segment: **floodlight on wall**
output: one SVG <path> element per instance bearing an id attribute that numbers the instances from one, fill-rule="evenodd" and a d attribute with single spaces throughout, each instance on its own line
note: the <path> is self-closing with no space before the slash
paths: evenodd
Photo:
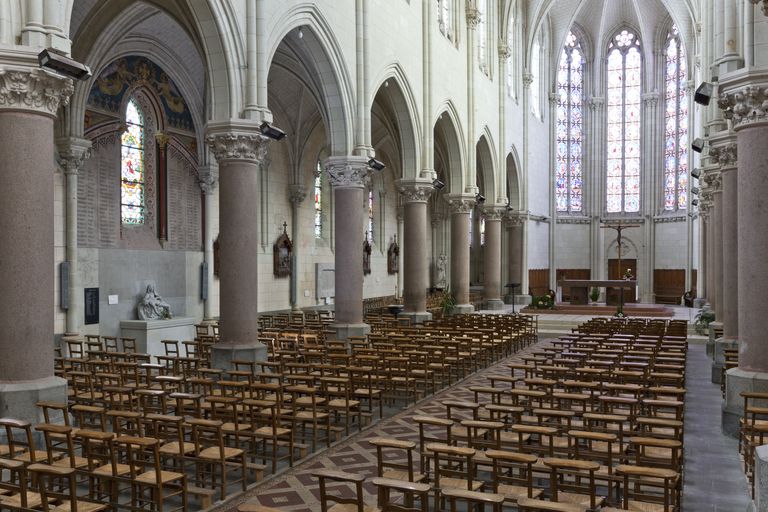
<path id="1" fill-rule="evenodd" d="M 691 193 L 694 195 L 698 195 L 700 190 L 699 189 L 698 187 L 692 187 L 691 189 Z"/>
<path id="2" fill-rule="evenodd" d="M 690 172 L 692 178 L 699 179 L 701 175 L 701 170 L 696 168 Z"/>
<path id="3" fill-rule="evenodd" d="M 445 183 L 440 180 L 436 178 L 432 181 L 432 185 L 434 189 L 439 190 L 443 189 L 445 187 Z"/>
<path id="4" fill-rule="evenodd" d="M 41 51 L 38 55 L 38 61 L 40 66 L 54 71 L 67 77 L 77 80 L 87 80 L 91 75 L 91 71 L 89 67 L 66 56 L 54 49 L 50 48 Z"/>
<path id="5" fill-rule="evenodd" d="M 695 91 L 694 100 L 697 104 L 708 106 L 713 94 L 713 84 L 708 82 L 702 82 Z"/>
<path id="6" fill-rule="evenodd" d="M 381 171 L 385 168 L 385 164 L 384 164 L 380 161 L 379 161 L 374 158 L 370 158 L 367 163 L 369 167 L 370 167 L 376 171 Z"/>
<path id="7" fill-rule="evenodd" d="M 270 138 L 278 141 L 282 139 L 286 136 L 285 132 L 278 128 L 265 121 L 260 126 L 260 132 L 264 135 Z"/>
<path id="8" fill-rule="evenodd" d="M 478 193 L 475 197 L 476 201 L 478 204 L 482 204 L 484 203 L 486 199 L 485 198 L 482 194 Z"/>
<path id="9" fill-rule="evenodd" d="M 695 199 L 692 200 L 691 203 L 692 206 L 698 206 L 699 202 L 699 200 L 695 198 Z"/>
<path id="10" fill-rule="evenodd" d="M 700 154 L 703 150 L 705 144 L 704 140 L 700 138 L 696 138 L 691 144 L 691 149 L 696 152 Z"/>

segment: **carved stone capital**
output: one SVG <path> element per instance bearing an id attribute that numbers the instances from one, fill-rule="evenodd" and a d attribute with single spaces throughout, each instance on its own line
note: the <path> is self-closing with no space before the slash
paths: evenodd
<path id="1" fill-rule="evenodd" d="M 212 194 L 214 191 L 218 183 L 218 170 L 215 166 L 209 165 L 199 166 L 198 169 L 199 185 L 202 191 L 206 194 Z"/>
<path id="2" fill-rule="evenodd" d="M 707 186 L 707 190 L 710 194 L 722 191 L 721 190 L 722 180 L 721 172 L 717 169 L 710 169 L 704 174 L 703 179 Z"/>
<path id="3" fill-rule="evenodd" d="M 399 191 L 406 203 L 419 202 L 426 203 L 434 190 L 432 183 L 428 181 L 406 180 L 400 180 L 397 185 Z"/>
<path id="4" fill-rule="evenodd" d="M 219 164 L 229 161 L 249 161 L 259 164 L 265 158 L 270 139 L 261 134 L 257 124 L 245 121 L 233 121 L 208 125 L 208 134 L 205 140 Z"/>
<path id="5" fill-rule="evenodd" d="M 482 215 L 486 221 L 501 221 L 504 217 L 507 211 L 506 206 L 502 205 L 488 205 L 481 208 Z"/>
<path id="6" fill-rule="evenodd" d="M 72 80 L 51 74 L 41 69 L 29 68 L 17 68 L 0 66 L 0 109 L 25 110 L 56 117 L 59 106 L 68 104 L 70 97 L 74 91 Z"/>
<path id="7" fill-rule="evenodd" d="M 749 0 L 749 2 L 755 5 L 760 5 L 762 11 L 765 16 L 768 16 L 768 0 Z"/>
<path id="8" fill-rule="evenodd" d="M 506 227 L 515 227 L 523 225 L 527 219 L 527 214 L 517 211 L 509 211 L 504 216 Z"/>
<path id="9" fill-rule="evenodd" d="M 475 205 L 476 200 L 474 195 L 467 195 L 457 194 L 455 195 L 448 195 L 444 196 L 447 203 L 448 203 L 451 213 L 469 213 Z"/>
<path id="10" fill-rule="evenodd" d="M 764 85 L 748 85 L 735 90 L 721 93 L 718 100 L 718 106 L 722 110 L 725 118 L 731 120 L 733 129 L 736 130 L 753 125 L 764 123 L 768 123 L 768 86 Z"/>
<path id="11" fill-rule="evenodd" d="M 659 100 L 659 94 L 655 92 L 648 93 L 642 94 L 641 99 L 644 104 L 651 106 L 656 106 Z"/>
<path id="12" fill-rule="evenodd" d="M 534 80 L 534 76 L 533 73 L 528 72 L 524 72 L 522 76 L 523 85 L 526 89 L 530 88 L 530 87 Z"/>
<path id="13" fill-rule="evenodd" d="M 737 165 L 737 143 L 730 143 L 723 146 L 710 147 L 708 155 L 712 164 L 720 165 L 722 171 L 723 170 L 735 169 Z"/>
<path id="14" fill-rule="evenodd" d="M 291 184 L 289 188 L 290 198 L 290 202 L 294 205 L 298 205 L 302 203 L 306 199 L 307 193 L 307 189 L 304 185 L 298 184 Z"/>
<path id="15" fill-rule="evenodd" d="M 589 99 L 588 104 L 590 110 L 592 111 L 596 111 L 602 109 L 604 105 L 604 101 L 605 101 L 603 97 L 593 97 Z"/>
<path id="16" fill-rule="evenodd" d="M 91 148 L 92 144 L 91 140 L 74 137 L 61 137 L 56 140 L 57 153 L 57 161 L 60 166 L 66 175 L 77 175 L 83 164 L 91 155 Z"/>
<path id="17" fill-rule="evenodd" d="M 480 11 L 469 3 L 466 8 L 465 12 L 467 23 L 470 29 L 474 30 L 480 22 L 481 16 Z"/>
<path id="18" fill-rule="evenodd" d="M 330 157 L 324 161 L 324 167 L 329 177 L 329 182 L 333 188 L 363 188 L 367 186 L 370 178 L 370 169 L 367 158 L 355 156 L 342 156 L 340 157 Z"/>
<path id="19" fill-rule="evenodd" d="M 170 141 L 170 136 L 167 134 L 163 132 L 157 132 L 155 135 L 155 139 L 160 149 L 163 150 L 165 149 Z"/>
<path id="20" fill-rule="evenodd" d="M 443 220 L 444 219 L 444 215 L 440 212 L 433 212 L 431 216 L 431 224 L 433 227 L 437 227 Z"/>
<path id="21" fill-rule="evenodd" d="M 548 96 L 549 102 L 552 105 L 556 105 L 560 97 L 559 93 L 554 92 L 550 92 Z"/>
<path id="22" fill-rule="evenodd" d="M 498 46 L 498 52 L 499 58 L 502 62 L 511 57 L 512 53 L 510 46 L 504 42 L 500 42 Z"/>

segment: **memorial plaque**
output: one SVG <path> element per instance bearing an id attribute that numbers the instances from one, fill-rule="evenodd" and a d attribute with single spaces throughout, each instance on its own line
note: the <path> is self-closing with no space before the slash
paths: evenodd
<path id="1" fill-rule="evenodd" d="M 84 288 L 84 325 L 99 324 L 99 288 Z"/>

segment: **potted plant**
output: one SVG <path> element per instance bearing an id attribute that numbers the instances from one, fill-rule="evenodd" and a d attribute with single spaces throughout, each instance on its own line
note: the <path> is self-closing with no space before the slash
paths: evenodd
<path id="1" fill-rule="evenodd" d="M 715 313 L 710 309 L 708 305 L 704 305 L 704 307 L 702 307 L 694 318 L 694 327 L 697 334 L 703 335 L 708 328 L 709 324 L 715 320 Z"/>
<path id="2" fill-rule="evenodd" d="M 443 316 L 447 316 L 451 314 L 456 304 L 456 301 L 447 288 L 442 294 L 440 301 L 440 305 L 442 312 Z"/>
<path id="3" fill-rule="evenodd" d="M 589 296 L 591 301 L 593 305 L 597 304 L 597 302 L 599 298 L 600 293 L 598 288 L 597 287 L 593 287 L 590 292 Z"/>

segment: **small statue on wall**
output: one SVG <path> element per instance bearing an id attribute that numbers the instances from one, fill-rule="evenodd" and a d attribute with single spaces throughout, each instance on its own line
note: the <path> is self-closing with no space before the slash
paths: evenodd
<path id="1" fill-rule="evenodd" d="M 397 274 L 399 271 L 399 247 L 396 241 L 396 235 L 394 239 L 390 245 L 388 249 L 387 256 L 387 265 L 388 275 Z"/>
<path id="2" fill-rule="evenodd" d="M 372 251 L 371 246 L 368 240 L 368 233 L 366 230 L 363 245 L 363 271 L 364 275 L 371 274 L 371 269 L 370 260 Z"/>
<path id="3" fill-rule="evenodd" d="M 437 267 L 435 287 L 440 289 L 444 289 L 447 287 L 446 274 L 447 257 L 445 254 L 441 254 L 438 258 Z"/>
<path id="4" fill-rule="evenodd" d="M 172 316 L 170 305 L 159 296 L 155 291 L 154 285 L 149 284 L 143 297 L 138 304 L 137 309 L 139 319 L 144 320 L 170 319 Z"/>
<path id="5" fill-rule="evenodd" d="M 273 272 L 276 277 L 285 277 L 291 275 L 292 257 L 292 243 L 287 234 L 287 223 L 283 222 L 283 232 L 276 241 L 273 247 Z"/>

